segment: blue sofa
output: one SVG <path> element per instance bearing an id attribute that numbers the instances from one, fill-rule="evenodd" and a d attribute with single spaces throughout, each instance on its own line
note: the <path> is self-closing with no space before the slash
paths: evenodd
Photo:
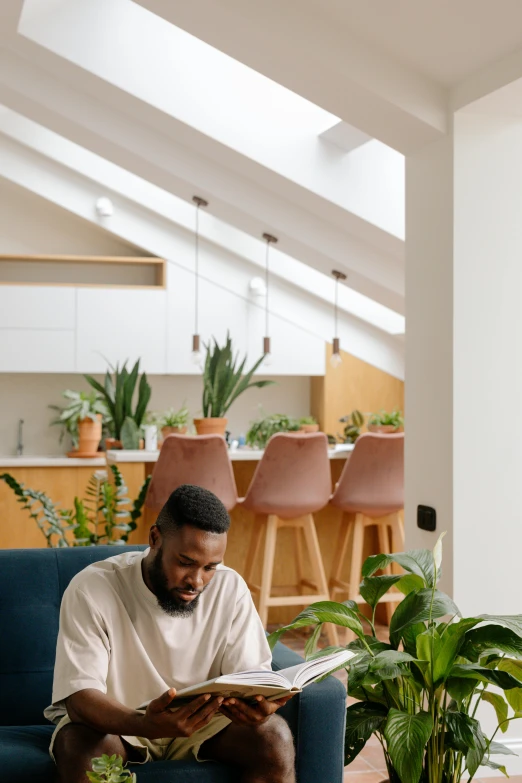
<path id="1" fill-rule="evenodd" d="M 50 703 L 61 597 L 71 578 L 87 565 L 119 553 L 113 546 L 64 549 L 0 550 L 0 783 L 54 783 L 55 766 L 47 753 L 53 726 L 44 719 L 42 711 Z M 345 689 L 337 679 L 329 678 L 321 683 L 312 685 L 286 705 L 280 712 L 288 722 L 295 737 L 297 752 L 297 776 L 299 783 L 341 783 L 343 776 L 343 759 L 345 700 Z M 216 763 L 176 762 L 156 762 L 137 768 L 139 783 L 231 783 L 238 780 L 237 769 Z M 274 652 L 274 668 L 282 668 L 298 663 L 301 658 L 279 643 Z"/>

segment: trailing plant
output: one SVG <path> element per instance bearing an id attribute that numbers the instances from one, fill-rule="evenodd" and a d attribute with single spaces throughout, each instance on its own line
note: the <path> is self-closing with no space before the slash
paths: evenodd
<path id="1" fill-rule="evenodd" d="M 269 640 L 272 647 L 285 631 L 306 626 L 314 627 L 305 649 L 306 657 L 313 658 L 340 647 L 316 652 L 317 643 L 323 622 L 331 622 L 353 632 L 356 638 L 346 646 L 357 654 L 348 663 L 348 694 L 359 700 L 347 708 L 345 743 L 345 764 L 352 763 L 373 733 L 383 747 L 390 783 L 459 783 L 464 775 L 471 782 L 481 764 L 507 774 L 503 764 L 491 758 L 512 753 L 508 748 L 497 741 L 498 732 L 505 732 L 512 720 L 522 716 L 522 615 L 509 616 L 484 614 L 463 618 L 451 598 L 436 588 L 441 572 L 442 536 L 433 550 L 417 550 L 396 554 L 371 556 L 365 561 L 360 592 L 370 611 L 368 620 L 353 600 L 342 603 L 324 601 L 313 604 L 298 615 L 293 622 L 271 634 Z M 391 618 L 389 643 L 380 642 L 375 635 L 375 614 L 377 603 L 393 586 L 405 595 Z M 477 718 L 477 709 L 486 703 L 495 711 L 497 727 L 490 737 L 485 734 Z M 398 563 L 407 573 L 375 575 L 392 563 Z"/>
<path id="2" fill-rule="evenodd" d="M 291 418 L 284 414 L 274 414 L 262 417 L 253 423 L 246 435 L 246 444 L 254 448 L 264 449 L 272 436 L 277 433 L 281 432 L 298 431 L 300 426 L 300 420 Z"/>
<path id="3" fill-rule="evenodd" d="M 263 361 L 264 355 L 256 362 L 248 372 L 244 372 L 246 356 L 240 362 L 238 354 L 233 355 L 232 341 L 228 333 L 225 346 L 220 347 L 214 337 L 213 343 L 205 345 L 206 355 L 203 373 L 203 395 L 202 404 L 203 416 L 207 418 L 211 417 L 223 418 L 235 400 L 248 389 L 254 387 L 261 388 L 273 384 L 273 381 L 264 380 L 260 381 L 252 381 L 252 376 Z"/>
<path id="4" fill-rule="evenodd" d="M 401 411 L 395 408 L 393 411 L 389 412 L 382 410 L 378 412 L 370 414 L 368 424 L 374 426 L 392 426 L 398 429 L 404 427 L 404 419 Z"/>
<path id="5" fill-rule="evenodd" d="M 102 416 L 102 423 L 107 424 L 110 418 L 106 404 L 100 394 L 93 390 L 89 392 L 67 390 L 61 394 L 69 403 L 65 406 L 50 405 L 49 408 L 57 412 L 58 416 L 51 421 L 51 425 L 57 425 L 61 427 L 60 438 L 61 443 L 66 433 L 70 435 L 74 447 L 77 448 L 79 436 L 78 423 L 84 419 L 90 419 L 96 422 L 98 414 Z"/>
<path id="6" fill-rule="evenodd" d="M 43 492 L 28 488 L 8 473 L 3 473 L 0 477 L 14 492 L 18 501 L 36 523 L 46 539 L 48 547 L 88 546 L 97 545 L 121 545 L 127 543 L 129 535 L 137 526 L 137 521 L 141 515 L 150 477 L 145 480 L 135 500 L 131 502 L 128 496 L 128 489 L 117 466 L 110 465 L 113 481 L 109 481 L 107 472 L 102 470 L 94 473 L 89 480 L 83 500 L 75 496 L 72 509 L 62 509 Z"/>
<path id="7" fill-rule="evenodd" d="M 86 771 L 87 778 L 92 783 L 136 783 L 137 779 L 135 774 L 124 768 L 122 756 L 115 754 L 110 757 L 105 754 L 100 757 L 93 758 L 91 763 L 92 771 Z"/>
<path id="8" fill-rule="evenodd" d="M 138 360 L 129 373 L 126 361 L 121 368 L 118 364 L 106 371 L 103 385 L 89 375 L 84 376 L 90 385 L 101 395 L 105 402 L 110 415 L 109 428 L 111 436 L 120 441 L 125 449 L 139 449 L 140 432 L 151 396 L 151 388 L 144 372 L 139 377 L 139 370 L 140 360 Z M 133 399 L 137 388 L 137 400 L 133 408 Z"/>
<path id="9" fill-rule="evenodd" d="M 345 424 L 343 432 L 343 440 L 347 443 L 354 443 L 361 434 L 361 428 L 364 424 L 364 415 L 358 410 L 354 410 L 349 414 L 341 418 L 339 421 Z"/>
<path id="10" fill-rule="evenodd" d="M 177 410 L 170 408 L 162 413 L 157 414 L 156 422 L 159 428 L 168 427 L 185 427 L 188 423 L 190 414 L 188 409 L 185 405 L 181 409 Z"/>

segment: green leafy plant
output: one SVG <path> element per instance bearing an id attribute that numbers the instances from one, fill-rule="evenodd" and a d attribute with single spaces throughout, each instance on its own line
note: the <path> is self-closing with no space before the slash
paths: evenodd
<path id="1" fill-rule="evenodd" d="M 125 449 L 139 449 L 140 432 L 151 396 L 151 388 L 144 373 L 139 377 L 139 370 L 140 360 L 138 360 L 129 373 L 126 361 L 121 368 L 118 364 L 106 371 L 103 385 L 89 375 L 84 376 L 88 382 L 103 398 L 110 415 L 110 420 L 108 425 L 111 436 L 120 441 Z M 137 400 L 133 408 L 133 399 L 137 388 Z"/>
<path id="2" fill-rule="evenodd" d="M 273 414 L 268 416 L 264 416 L 253 423 L 248 431 L 246 435 L 246 444 L 254 448 L 264 449 L 272 436 L 277 433 L 282 432 L 297 431 L 300 425 L 300 421 L 289 417 L 284 414 Z"/>
<path id="3" fill-rule="evenodd" d="M 261 388 L 273 384 L 273 380 L 251 381 L 253 375 L 263 361 L 264 355 L 259 359 L 248 372 L 244 372 L 246 357 L 240 361 L 237 353 L 234 357 L 231 337 L 227 334 L 226 344 L 221 348 L 213 337 L 213 344 L 205 345 L 206 356 L 203 374 L 203 390 L 202 409 L 204 418 L 214 417 L 222 418 L 236 399 L 248 389 L 254 387 Z"/>
<path id="4" fill-rule="evenodd" d="M 156 422 L 160 428 L 167 427 L 183 427 L 187 426 L 190 416 L 189 409 L 184 405 L 181 409 L 177 410 L 170 408 L 162 413 L 158 414 Z"/>
<path id="5" fill-rule="evenodd" d="M 374 733 L 383 747 L 390 783 L 459 783 L 464 774 L 470 782 L 481 764 L 506 773 L 505 767 L 491 758 L 512 752 L 496 740 L 498 732 L 505 732 L 511 720 L 522 716 L 522 615 L 510 616 L 482 614 L 463 619 L 451 598 L 436 588 L 441 573 L 442 543 L 440 538 L 434 549 L 371 556 L 365 561 L 360 592 L 369 609 L 369 620 L 363 615 L 354 601 L 342 603 L 324 601 L 313 604 L 298 615 L 293 622 L 271 634 L 269 640 L 272 647 L 287 630 L 308 626 L 314 627 L 304 651 L 309 659 L 340 648 L 316 649 L 322 623 L 331 622 L 352 632 L 356 638 L 346 646 L 357 654 L 348 663 L 348 693 L 359 701 L 347 708 L 345 743 L 345 764 L 352 763 Z M 375 633 L 375 611 L 379 600 L 392 588 L 398 588 L 405 596 L 391 618 L 389 644 L 379 641 Z M 478 708 L 482 703 L 490 705 L 496 714 L 497 726 L 491 737 L 485 735 L 476 716 Z M 376 574 L 394 562 L 401 566 L 406 574 Z"/>
<path id="6" fill-rule="evenodd" d="M 8 473 L 3 473 L 0 477 L 14 492 L 23 509 L 27 510 L 46 538 L 48 547 L 88 546 L 97 545 L 121 545 L 126 543 L 131 532 L 136 529 L 142 510 L 150 480 L 150 475 L 144 482 L 136 499 L 132 503 L 128 497 L 128 490 L 120 471 L 115 465 L 110 465 L 114 481 L 110 482 L 106 470 L 97 471 L 91 476 L 85 492 L 86 497 L 82 499 L 75 496 L 72 509 L 62 509 L 49 498 L 45 493 L 28 488 Z"/>
<path id="7" fill-rule="evenodd" d="M 107 407 L 102 397 L 96 391 L 86 392 L 81 391 L 65 390 L 62 395 L 69 403 L 65 406 L 50 405 L 49 408 L 57 412 L 58 415 L 51 421 L 51 425 L 57 425 L 61 427 L 60 440 L 61 443 L 66 433 L 70 435 L 74 447 L 78 447 L 78 440 L 79 436 L 78 427 L 78 423 L 84 419 L 89 418 L 95 422 L 98 414 L 102 415 L 102 424 L 107 424 L 110 418 Z"/>
<path id="8" fill-rule="evenodd" d="M 86 771 L 87 779 L 92 783 L 136 783 L 137 779 L 135 773 L 132 773 L 128 770 L 124 769 L 122 756 L 116 754 L 109 756 L 105 754 L 100 757 L 93 758 L 91 763 L 92 771 Z"/>
<path id="9" fill-rule="evenodd" d="M 389 412 L 382 410 L 378 412 L 370 414 L 368 424 L 372 426 L 392 426 L 398 429 L 404 427 L 404 419 L 401 411 L 395 408 L 393 411 Z"/>
<path id="10" fill-rule="evenodd" d="M 318 423 L 316 419 L 312 416 L 308 416 L 306 417 L 302 417 L 298 419 L 298 423 L 300 426 L 305 425 L 315 425 Z"/>
<path id="11" fill-rule="evenodd" d="M 345 424 L 343 432 L 343 439 L 345 443 L 354 443 L 360 435 L 361 428 L 364 424 L 364 415 L 358 410 L 354 410 L 349 414 L 341 418 L 339 421 Z"/>

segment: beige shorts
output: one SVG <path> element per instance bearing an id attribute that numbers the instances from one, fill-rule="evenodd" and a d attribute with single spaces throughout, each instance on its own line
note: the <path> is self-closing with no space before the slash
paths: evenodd
<path id="1" fill-rule="evenodd" d="M 151 740 L 145 738 L 124 736 L 123 739 L 140 753 L 144 760 L 135 763 L 145 763 L 150 761 L 167 760 L 184 760 L 193 758 L 198 761 L 205 761 L 199 757 L 200 746 L 207 740 L 214 736 L 230 724 L 230 720 L 222 715 L 215 715 L 207 725 L 198 730 L 189 737 L 177 738 L 170 738 Z M 56 726 L 51 739 L 49 751 L 54 762 L 53 747 L 57 734 L 63 727 L 72 722 L 66 714 Z"/>

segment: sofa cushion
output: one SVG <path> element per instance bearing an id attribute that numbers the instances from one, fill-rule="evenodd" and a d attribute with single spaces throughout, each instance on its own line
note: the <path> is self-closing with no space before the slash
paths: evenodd
<path id="1" fill-rule="evenodd" d="M 54 726 L 49 725 L 40 726 L 0 727 L 0 779 L 5 783 L 55 783 L 55 766 L 49 755 L 49 745 Z M 139 783 L 146 783 L 236 783 L 238 779 L 237 772 L 234 768 L 211 762 L 199 763 L 191 762 L 154 762 L 143 766 L 131 765 L 131 769 L 139 774 Z"/>

